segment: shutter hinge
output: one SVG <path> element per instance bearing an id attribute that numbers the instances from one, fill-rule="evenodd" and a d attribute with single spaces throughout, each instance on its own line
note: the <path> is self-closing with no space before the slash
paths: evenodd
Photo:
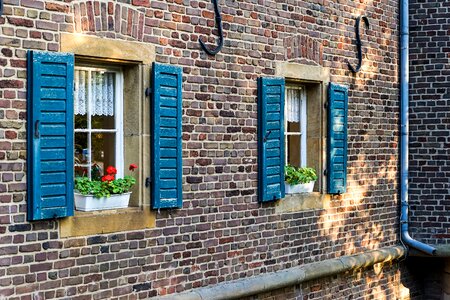
<path id="1" fill-rule="evenodd" d="M 151 181 L 151 177 L 146 177 L 145 182 L 145 186 L 146 188 L 150 187 Z"/>
<path id="2" fill-rule="evenodd" d="M 328 170 L 324 170 L 323 174 L 324 172 L 324 176 L 328 176 Z"/>
<path id="3" fill-rule="evenodd" d="M 148 86 L 145 90 L 145 95 L 146 97 L 150 97 L 152 93 L 152 89 L 149 87 Z"/>
<path id="4" fill-rule="evenodd" d="M 327 109 L 329 105 L 329 103 L 327 102 L 324 103 L 324 108 Z"/>

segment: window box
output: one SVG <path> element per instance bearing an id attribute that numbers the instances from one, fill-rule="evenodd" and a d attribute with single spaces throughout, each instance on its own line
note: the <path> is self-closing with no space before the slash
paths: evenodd
<path id="1" fill-rule="evenodd" d="M 313 181 L 303 184 L 291 185 L 287 183 L 285 183 L 285 193 L 288 194 L 306 193 L 310 193 L 313 192 L 315 181 Z"/>
<path id="2" fill-rule="evenodd" d="M 104 210 L 113 209 L 124 208 L 128 207 L 129 200 L 130 198 L 131 192 L 128 193 L 111 195 L 110 197 L 106 197 L 96 198 L 92 195 L 83 195 L 78 193 L 74 193 L 75 207 L 77 210 L 84 211 L 89 211 Z"/>

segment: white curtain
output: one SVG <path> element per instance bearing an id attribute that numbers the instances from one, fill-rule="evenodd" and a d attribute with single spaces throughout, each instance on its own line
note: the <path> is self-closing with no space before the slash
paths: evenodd
<path id="1" fill-rule="evenodd" d="M 74 103 L 74 113 L 77 115 L 86 115 L 87 113 L 87 104 L 88 106 L 87 97 L 88 99 L 87 92 L 87 87 L 86 87 L 88 80 L 88 71 L 79 70 L 75 70 L 75 80 Z"/>
<path id="2" fill-rule="evenodd" d="M 301 90 L 297 89 L 287 89 L 286 113 L 286 117 L 288 122 L 296 122 L 296 123 L 300 122 L 300 118 L 301 96 Z"/>
<path id="3" fill-rule="evenodd" d="M 90 102 L 90 109 L 91 115 L 106 116 L 114 116 L 114 73 L 92 71 L 91 76 L 90 85 L 89 82 L 88 75 L 89 71 L 83 70 L 75 70 L 75 85 L 74 106 L 75 114 L 82 115 L 87 114 L 87 109 Z M 91 101 L 88 101 L 88 88 L 90 88 L 91 94 Z"/>

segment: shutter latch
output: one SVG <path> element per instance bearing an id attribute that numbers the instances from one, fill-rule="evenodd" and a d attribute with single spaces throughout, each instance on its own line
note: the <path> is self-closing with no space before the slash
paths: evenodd
<path id="1" fill-rule="evenodd" d="M 148 86 L 145 90 L 145 95 L 146 97 L 150 97 L 152 93 L 152 89 L 149 87 Z"/>
<path id="2" fill-rule="evenodd" d="M 269 130 L 266 134 L 264 138 L 264 142 L 267 142 L 267 140 L 270 134 L 271 134 L 271 130 Z"/>
<path id="3" fill-rule="evenodd" d="M 145 186 L 146 188 L 150 187 L 151 181 L 151 177 L 146 177 L 145 182 Z"/>
<path id="4" fill-rule="evenodd" d="M 35 138 L 40 138 L 40 134 L 39 127 L 40 122 L 41 121 L 37 120 L 35 122 L 35 130 L 34 134 Z"/>

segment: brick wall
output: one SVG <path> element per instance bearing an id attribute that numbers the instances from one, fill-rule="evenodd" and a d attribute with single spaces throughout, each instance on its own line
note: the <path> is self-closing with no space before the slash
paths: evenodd
<path id="1" fill-rule="evenodd" d="M 395 264 L 393 265 L 387 265 L 381 268 L 372 268 L 361 270 L 352 274 L 343 274 L 329 278 L 310 281 L 302 284 L 257 295 L 245 298 L 240 300 L 275 300 L 279 299 L 286 300 L 317 299 L 323 300 L 346 299 L 393 299 L 404 300 L 408 299 L 415 300 L 424 299 L 422 290 L 416 290 L 415 284 L 411 284 L 408 280 L 416 280 L 416 277 L 410 273 L 407 267 Z"/>
<path id="2" fill-rule="evenodd" d="M 450 240 L 450 227 L 448 211 L 450 207 L 449 197 L 450 179 L 449 139 L 450 135 L 450 112 L 449 108 L 450 102 L 450 75 L 448 68 L 450 62 L 449 55 L 449 48 L 450 38 L 448 34 L 450 23 L 450 8 L 448 2 L 431 0 L 425 1 L 412 0 L 410 8 L 410 29 L 411 33 L 410 70 L 411 93 L 410 102 L 410 177 L 411 231 L 414 237 L 428 243 L 435 244 L 447 244 Z"/>
<path id="3" fill-rule="evenodd" d="M 151 1 L 147 0 L 91 1 L 5 0 L 4 16 L 0 18 L 0 267 L 0 295 L 13 299 L 68 297 L 74 299 L 128 298 L 132 299 L 176 292 L 282 269 L 297 265 L 397 244 L 398 240 L 398 33 L 398 0 L 327 1 L 305 0 L 297 1 L 219 0 L 224 22 L 225 46 L 217 56 L 211 58 L 199 49 L 198 38 L 209 36 L 209 42 L 214 43 L 214 16 L 210 1 Z M 157 48 L 157 61 L 183 66 L 183 105 L 184 209 L 159 212 L 155 229 L 76 238 L 59 238 L 58 221 L 26 222 L 25 148 L 26 49 L 56 51 L 59 47 L 59 32 L 75 32 L 154 44 Z M 256 77 L 274 75 L 276 63 L 287 60 L 331 68 L 331 81 L 349 85 L 349 135 L 348 194 L 332 198 L 329 208 L 280 214 L 275 212 L 275 204 L 259 204 L 257 200 Z M 372 27 L 362 35 L 364 44 L 364 61 L 361 74 L 351 75 L 346 62 L 356 63 L 354 20 L 360 14 L 368 15 Z M 398 288 L 399 280 L 390 280 L 399 270 L 386 268 L 386 277 L 369 275 L 372 283 L 357 283 L 347 293 L 358 299 L 373 289 Z M 318 289 L 338 288 L 345 278 L 320 283 Z M 302 46 L 303 41 L 313 46 L 314 53 Z M 305 295 L 314 292 L 308 286 Z"/>

